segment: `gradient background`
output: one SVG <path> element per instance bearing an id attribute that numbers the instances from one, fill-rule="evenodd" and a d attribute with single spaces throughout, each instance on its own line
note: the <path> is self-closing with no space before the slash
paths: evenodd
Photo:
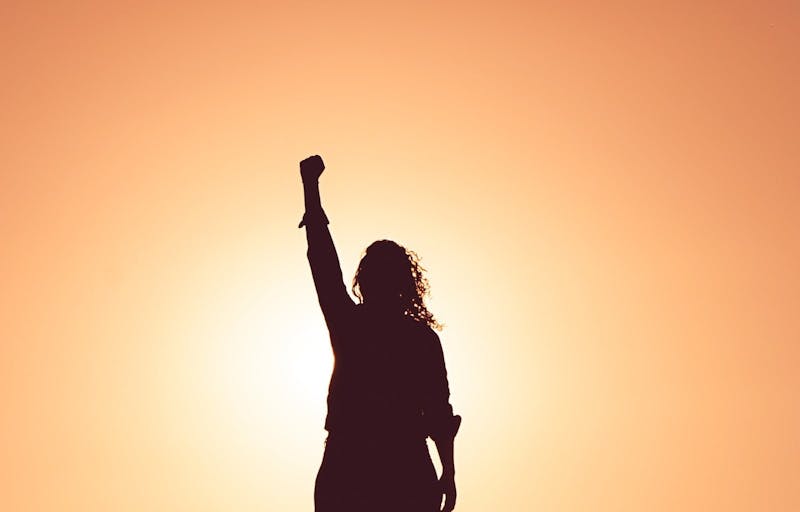
<path id="1" fill-rule="evenodd" d="M 794 1 L 605 3 L 527 2 L 336 2 L 203 3 L 5 2 L 0 13 L 2 139 L 0 189 L 0 509 L 7 511 L 308 511 L 323 446 L 324 403 L 331 358 L 305 257 L 299 160 L 316 152 L 324 157 L 323 197 L 348 280 L 368 242 L 387 236 L 420 252 L 433 286 L 431 308 L 447 326 L 441 334 L 450 371 L 453 405 L 466 418 L 457 442 L 458 511 L 800 511 L 800 6 Z"/>

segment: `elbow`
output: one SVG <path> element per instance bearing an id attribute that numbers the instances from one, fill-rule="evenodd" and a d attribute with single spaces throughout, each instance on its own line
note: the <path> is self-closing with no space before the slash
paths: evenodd
<path id="1" fill-rule="evenodd" d="M 451 415 L 451 416 L 438 419 L 429 427 L 429 436 L 436 442 L 448 441 L 454 439 L 460 428 L 462 419 L 460 415 Z"/>

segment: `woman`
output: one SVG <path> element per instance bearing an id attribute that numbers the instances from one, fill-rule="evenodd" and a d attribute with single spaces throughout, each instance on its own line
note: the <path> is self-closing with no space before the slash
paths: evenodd
<path id="1" fill-rule="evenodd" d="M 314 495 L 316 512 L 364 512 L 369 511 L 438 512 L 444 495 L 444 511 L 454 510 L 456 495 L 454 478 L 453 441 L 461 422 L 449 403 L 449 389 L 441 344 L 433 328 L 440 327 L 422 301 L 429 288 L 415 254 L 388 240 L 376 241 L 368 247 L 354 278 L 353 291 L 360 301 L 356 305 L 347 293 L 337 255 L 320 201 L 318 179 L 325 168 L 322 159 L 315 154 L 300 163 L 305 199 L 305 213 L 299 227 L 306 226 L 309 262 L 320 305 L 329 331 L 335 362 L 328 393 L 328 412 L 324 427 L 328 432 L 323 459 L 317 476 Z M 438 481 L 425 441 L 429 435 L 435 443 L 444 469 Z"/>

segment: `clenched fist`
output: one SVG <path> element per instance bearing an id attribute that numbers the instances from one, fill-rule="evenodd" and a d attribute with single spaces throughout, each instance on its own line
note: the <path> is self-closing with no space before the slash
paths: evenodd
<path id="1" fill-rule="evenodd" d="M 322 158 L 318 155 L 313 155 L 301 161 L 300 166 L 301 177 L 304 182 L 317 180 L 322 173 L 325 167 Z"/>

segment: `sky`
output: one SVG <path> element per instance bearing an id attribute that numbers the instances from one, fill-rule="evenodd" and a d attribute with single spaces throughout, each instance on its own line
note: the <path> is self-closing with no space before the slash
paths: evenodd
<path id="1" fill-rule="evenodd" d="M 19 511 L 312 511 L 313 484 L 323 451 L 325 399 L 332 358 L 306 259 L 298 162 L 313 153 L 323 156 L 322 196 L 348 283 L 366 245 L 386 237 L 419 252 L 431 283 L 430 308 L 446 326 L 440 334 L 449 371 L 452 405 L 465 418 L 456 442 L 457 511 L 800 511 L 800 140 L 800 6 L 795 2 L 343 2 L 4 2 L 0 19 L 0 237 L 0 509 Z"/>

